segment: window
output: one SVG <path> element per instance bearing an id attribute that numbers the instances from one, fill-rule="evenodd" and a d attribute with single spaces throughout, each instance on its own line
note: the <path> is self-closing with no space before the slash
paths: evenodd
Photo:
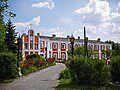
<path id="1" fill-rule="evenodd" d="M 30 36 L 30 41 L 33 41 L 33 36 Z"/>
<path id="2" fill-rule="evenodd" d="M 51 52 L 49 50 L 49 58 L 51 58 Z"/>
<path id="3" fill-rule="evenodd" d="M 90 48 L 93 49 L 93 45 L 90 45 Z"/>
<path id="4" fill-rule="evenodd" d="M 66 57 L 65 53 L 62 53 L 61 58 L 64 59 L 65 59 L 65 55 Z"/>
<path id="5" fill-rule="evenodd" d="M 106 46 L 107 51 L 109 48 L 110 50 L 110 46 Z"/>
<path id="6" fill-rule="evenodd" d="M 72 48 L 71 47 L 71 44 L 68 44 L 68 49 Z"/>
<path id="7" fill-rule="evenodd" d="M 30 49 L 33 49 L 33 43 L 30 43 Z"/>
<path id="8" fill-rule="evenodd" d="M 61 46 L 62 49 L 65 49 L 65 43 L 62 43 Z"/>
<path id="9" fill-rule="evenodd" d="M 105 46 L 103 45 L 101 45 L 101 50 L 105 50 Z"/>
<path id="10" fill-rule="evenodd" d="M 56 49 L 57 49 L 57 43 L 53 43 L 53 48 Z"/>
<path id="11" fill-rule="evenodd" d="M 57 57 L 57 53 L 53 53 L 53 55 L 56 59 Z"/>
<path id="12" fill-rule="evenodd" d="M 38 44 L 35 44 L 35 49 L 38 49 Z"/>
<path id="13" fill-rule="evenodd" d="M 105 54 L 103 53 L 102 52 L 101 59 L 105 59 Z"/>
<path id="14" fill-rule="evenodd" d="M 40 42 L 40 48 L 43 48 L 43 42 Z"/>
<path id="15" fill-rule="evenodd" d="M 94 48 L 95 50 L 99 50 L 99 45 L 95 45 Z"/>
<path id="16" fill-rule="evenodd" d="M 25 49 L 28 49 L 28 43 L 25 43 Z"/>
<path id="17" fill-rule="evenodd" d="M 99 54 L 97 53 L 94 55 L 95 59 L 99 59 Z"/>

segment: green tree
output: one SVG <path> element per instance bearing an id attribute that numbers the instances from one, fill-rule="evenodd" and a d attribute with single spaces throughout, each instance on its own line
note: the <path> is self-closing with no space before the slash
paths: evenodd
<path id="1" fill-rule="evenodd" d="M 0 0 L 0 54 L 2 52 L 3 48 L 3 44 L 5 36 L 4 22 L 3 20 L 4 18 L 5 11 L 8 7 L 7 0 Z"/>
<path id="2" fill-rule="evenodd" d="M 84 47 L 75 47 L 74 50 L 74 56 L 83 57 L 84 57 Z M 90 48 L 88 48 L 88 57 L 91 57 L 92 53 L 92 49 Z M 68 53 L 69 59 L 72 55 L 71 54 L 71 48 L 70 50 L 69 48 Z"/>
<path id="3" fill-rule="evenodd" d="M 5 41 L 8 51 L 10 51 L 14 53 L 18 52 L 17 51 L 17 45 L 16 41 L 17 37 L 17 33 L 15 31 L 15 27 L 12 23 L 10 19 L 9 19 L 5 26 L 5 32 L 6 36 Z"/>
<path id="4" fill-rule="evenodd" d="M 118 56 L 120 56 L 120 51 L 119 53 L 120 49 L 120 43 L 116 43 L 113 41 L 109 40 L 108 42 L 108 40 L 104 42 L 111 44 L 112 44 L 112 51 L 113 49 L 115 51 L 115 55 Z"/>

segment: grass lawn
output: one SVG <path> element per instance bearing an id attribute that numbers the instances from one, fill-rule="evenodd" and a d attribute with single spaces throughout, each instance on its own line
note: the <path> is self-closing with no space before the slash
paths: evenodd
<path id="1" fill-rule="evenodd" d="M 112 86 L 108 85 L 110 86 L 103 86 L 99 87 L 101 86 L 97 86 L 83 85 L 79 85 L 75 83 L 70 83 L 70 80 L 68 79 L 62 79 L 61 78 L 60 83 L 56 88 L 56 90 L 120 90 L 120 87 L 116 87 Z"/>

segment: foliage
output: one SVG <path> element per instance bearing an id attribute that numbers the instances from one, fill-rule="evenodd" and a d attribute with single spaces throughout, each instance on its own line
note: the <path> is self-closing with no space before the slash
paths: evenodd
<path id="1" fill-rule="evenodd" d="M 113 56 L 120 56 L 120 43 L 116 43 L 113 41 L 109 40 L 109 42 L 107 39 L 106 43 L 112 44 L 112 50 L 116 51 L 115 52 L 115 55 Z"/>
<path id="2" fill-rule="evenodd" d="M 0 22 L 0 53 L 2 50 L 2 46 L 4 41 L 5 35 L 4 27 L 1 21 Z"/>
<path id="3" fill-rule="evenodd" d="M 84 47 L 75 47 L 74 50 L 74 56 L 83 57 L 84 57 Z M 90 48 L 88 48 L 88 57 L 91 57 L 92 53 L 92 49 Z M 69 48 L 68 52 L 68 56 L 70 59 L 72 55 L 71 54 L 71 50 Z"/>
<path id="4" fill-rule="evenodd" d="M 30 74 L 28 73 L 36 72 L 38 69 L 36 67 L 32 66 L 27 68 L 22 68 L 21 72 L 22 72 L 23 75 Z"/>
<path id="5" fill-rule="evenodd" d="M 5 33 L 6 35 L 5 40 L 6 46 L 9 52 L 17 53 L 17 44 L 15 43 L 17 38 L 17 33 L 15 31 L 15 26 L 13 26 L 13 25 L 10 19 L 9 19 L 5 26 Z"/>
<path id="6" fill-rule="evenodd" d="M 73 83 L 72 81 L 72 84 L 70 79 L 61 79 L 60 82 L 61 83 L 57 86 L 55 90 L 120 90 L 120 87 L 116 87 L 108 85 L 109 86 L 100 86 L 86 85 L 79 85 L 75 82 Z"/>
<path id="7" fill-rule="evenodd" d="M 65 70 L 61 71 L 59 78 L 60 79 L 70 79 L 71 78 L 70 73 L 70 72 L 69 68 L 65 68 Z"/>
<path id="8" fill-rule="evenodd" d="M 109 58 L 110 58 L 116 55 L 116 54 L 115 50 L 102 50 L 102 53 L 106 54 L 106 57 Z"/>
<path id="9" fill-rule="evenodd" d="M 37 54 L 29 54 L 31 55 L 27 55 L 26 59 L 27 57 L 27 60 L 32 59 L 40 59 L 41 61 L 45 61 L 45 57 L 44 59 L 41 55 Z"/>
<path id="10" fill-rule="evenodd" d="M 100 60 L 86 59 L 85 59 L 82 57 L 80 57 L 80 58 L 76 56 L 75 59 L 70 61 L 69 66 L 71 77 L 73 81 L 74 79 L 74 81 L 79 83 L 80 84 L 85 84 L 100 85 L 104 85 L 108 84 L 109 80 L 110 82 L 111 73 L 110 75 L 110 70 L 109 66 L 106 66 L 105 63 Z"/>
<path id="11" fill-rule="evenodd" d="M 9 1 L 7 0 L 0 0 L 0 21 L 3 21 L 4 16 L 7 11 L 5 10 L 9 7 L 7 2 Z"/>
<path id="12" fill-rule="evenodd" d="M 115 81 L 119 81 L 120 83 L 120 56 L 114 56 L 116 57 L 112 57 L 111 60 L 111 65 L 110 63 L 111 68 L 112 80 Z"/>
<path id="13" fill-rule="evenodd" d="M 11 53 L 1 53 L 0 56 L 0 79 L 7 79 L 16 78 L 18 75 L 18 70 L 17 63 L 17 59 L 15 55 Z"/>
<path id="14" fill-rule="evenodd" d="M 45 58 L 44 59 L 41 55 L 37 54 L 31 54 L 26 57 L 28 59 L 24 60 L 25 61 L 20 64 L 23 76 L 24 75 L 29 74 L 29 73 L 38 71 L 39 70 L 45 68 L 49 66 L 52 66 L 56 64 L 53 62 L 47 62 L 46 63 Z"/>

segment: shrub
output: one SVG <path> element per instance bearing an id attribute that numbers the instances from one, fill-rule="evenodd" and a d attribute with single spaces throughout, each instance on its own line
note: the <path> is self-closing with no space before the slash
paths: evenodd
<path id="1" fill-rule="evenodd" d="M 36 59 L 34 60 L 39 59 L 42 61 L 45 61 L 45 57 L 44 59 L 41 55 L 37 54 L 29 54 L 31 55 L 27 55 L 26 59 L 28 60 L 33 59 L 31 60 Z"/>
<path id="2" fill-rule="evenodd" d="M 27 68 L 22 68 L 21 71 L 23 75 L 30 74 L 28 73 L 36 72 L 38 69 L 36 67 L 32 66 Z"/>
<path id="3" fill-rule="evenodd" d="M 73 80 L 79 83 L 80 84 L 86 84 L 99 85 L 103 85 L 107 84 L 110 80 L 111 75 L 110 74 L 110 70 L 109 66 L 106 66 L 104 62 L 101 61 L 103 60 L 101 60 L 85 59 L 81 57 L 77 57 L 77 55 L 73 61 L 72 59 L 70 63 L 69 64 L 70 72 L 72 80 L 73 82 Z"/>
<path id="4" fill-rule="evenodd" d="M 61 71 L 59 78 L 60 79 L 70 79 L 71 77 L 69 68 L 64 69 L 66 70 Z"/>
<path id="5" fill-rule="evenodd" d="M 9 79 L 16 78 L 18 76 L 18 72 L 17 61 L 17 57 L 13 54 L 9 52 L 10 53 L 0 53 L 0 79 Z"/>
<path id="6" fill-rule="evenodd" d="M 111 65 L 110 63 L 111 68 L 112 80 L 115 81 L 119 81 L 120 83 L 120 56 L 116 56 L 116 57 L 111 58 Z"/>

